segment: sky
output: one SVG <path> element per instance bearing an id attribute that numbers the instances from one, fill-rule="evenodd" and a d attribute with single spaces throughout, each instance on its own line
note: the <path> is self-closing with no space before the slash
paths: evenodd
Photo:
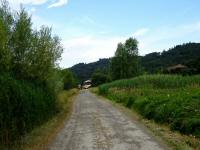
<path id="1" fill-rule="evenodd" d="M 113 56 L 119 42 L 125 42 L 126 38 L 133 37 L 139 41 L 139 54 L 144 55 L 153 52 L 160 52 L 164 50 L 168 50 L 176 45 L 189 42 L 200 42 L 200 0 L 9 0 L 11 7 L 15 10 L 19 10 L 20 3 L 23 5 L 32 17 L 33 24 L 33 28 L 39 29 L 43 24 L 53 28 L 52 29 L 53 34 L 57 35 L 62 39 L 62 43 L 64 50 L 60 64 L 60 68 L 66 68 L 82 62 L 85 63 L 96 61 L 101 58 L 108 58 Z"/>

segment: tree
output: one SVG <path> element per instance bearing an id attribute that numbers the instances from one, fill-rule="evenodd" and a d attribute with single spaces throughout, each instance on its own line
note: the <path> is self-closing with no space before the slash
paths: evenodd
<path id="1" fill-rule="evenodd" d="M 63 49 L 60 38 L 56 36 L 52 36 L 52 29 L 48 27 L 44 26 L 43 25 L 39 31 L 35 30 L 35 32 L 32 28 L 32 25 L 31 18 L 28 14 L 24 9 L 25 8 L 21 8 L 21 10 L 17 15 L 16 20 L 13 26 L 12 43 L 11 41 L 12 50 L 12 54 L 13 60 L 12 58 L 13 70 L 14 74 L 19 78 L 25 79 L 28 80 L 33 80 L 41 82 L 47 82 L 49 78 L 51 78 L 55 75 L 54 71 L 58 66 L 58 61 L 60 60 Z"/>
<path id="2" fill-rule="evenodd" d="M 100 85 L 111 81 L 110 75 L 108 70 L 106 69 L 98 69 L 93 73 L 92 78 L 92 86 L 99 86 Z"/>
<path id="3" fill-rule="evenodd" d="M 6 0 L 0 0 L 0 85 L 0 140 L 0 149 L 10 149 L 16 141 L 15 140 L 19 141 L 24 135 L 38 125 L 40 125 L 55 115 L 58 110 L 56 101 L 58 93 L 63 89 L 63 77 L 58 65 L 63 49 L 60 40 L 57 36 L 52 36 L 51 29 L 43 26 L 40 30 L 33 30 L 31 18 L 23 8 L 16 14 L 12 13 L 9 8 Z"/>
<path id="4" fill-rule="evenodd" d="M 27 12 L 26 12 L 24 8 L 21 8 L 20 12 L 18 13 L 17 14 L 16 20 L 14 24 L 12 38 L 12 50 L 13 60 L 12 58 L 13 69 L 14 73 L 19 77 L 20 77 L 24 78 L 27 74 L 29 63 L 28 55 L 29 55 L 31 50 L 32 32 L 32 28 L 31 17 L 29 17 Z"/>
<path id="5" fill-rule="evenodd" d="M 77 86 L 77 81 L 74 76 L 72 72 L 67 69 L 63 69 L 65 70 L 62 70 L 62 73 L 64 85 L 64 89 L 67 90 L 73 88 Z"/>
<path id="6" fill-rule="evenodd" d="M 13 22 L 13 18 L 9 7 L 7 2 L 5 1 L 1 1 L 0 4 L 0 72 L 6 72 L 10 70 L 11 60 L 11 53 L 9 45 L 11 33 L 11 27 Z"/>
<path id="7" fill-rule="evenodd" d="M 44 26 L 43 25 L 39 31 L 34 31 L 32 38 L 32 44 L 31 51 L 28 56 L 29 63 L 28 72 L 30 78 L 35 79 L 41 81 L 46 81 L 50 77 L 58 66 L 57 63 L 60 58 L 63 51 L 63 48 L 60 42 L 60 39 L 56 36 L 52 37 L 51 32 L 51 28 L 49 28 Z"/>
<path id="8" fill-rule="evenodd" d="M 65 68 L 62 72 L 64 85 L 64 89 L 69 89 L 73 88 L 77 86 L 77 82 L 74 75 L 70 70 L 66 69 Z"/>
<path id="9" fill-rule="evenodd" d="M 125 78 L 129 78 L 133 77 L 137 75 L 139 70 L 138 61 L 139 63 L 138 56 L 138 42 L 136 39 L 130 38 L 129 39 L 128 38 L 124 44 L 120 43 L 118 45 L 117 49 L 115 53 L 115 55 L 111 60 L 111 69 L 112 77 L 114 80 L 119 79 Z"/>

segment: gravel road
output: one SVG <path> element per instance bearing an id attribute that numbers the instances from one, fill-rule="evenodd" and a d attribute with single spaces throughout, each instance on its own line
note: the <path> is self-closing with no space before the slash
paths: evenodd
<path id="1" fill-rule="evenodd" d="M 145 130 L 135 121 L 131 118 L 126 115 L 116 108 L 110 103 L 98 97 L 86 90 L 80 92 L 75 101 L 74 108 L 71 117 L 67 122 L 65 126 L 57 136 L 53 143 L 49 147 L 50 150 L 165 150 L 166 148 L 161 144 Z"/>

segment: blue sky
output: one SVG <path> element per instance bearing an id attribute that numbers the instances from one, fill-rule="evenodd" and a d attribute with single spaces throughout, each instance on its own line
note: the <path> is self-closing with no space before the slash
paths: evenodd
<path id="1" fill-rule="evenodd" d="M 130 37 L 134 37 L 138 39 L 139 43 L 139 52 L 141 56 L 151 52 L 166 50 L 178 44 L 189 42 L 200 42 L 200 0 L 120 0 L 9 0 L 9 1 L 14 9 L 19 9 L 19 4 L 22 3 L 27 10 L 32 16 L 34 28 L 38 28 L 44 24 L 52 27 L 54 33 L 61 37 L 64 48 L 64 52 L 60 64 L 62 68 L 71 66 L 80 62 L 86 63 L 98 60 L 100 58 L 107 58 L 113 56 L 118 42 L 123 42 Z"/>

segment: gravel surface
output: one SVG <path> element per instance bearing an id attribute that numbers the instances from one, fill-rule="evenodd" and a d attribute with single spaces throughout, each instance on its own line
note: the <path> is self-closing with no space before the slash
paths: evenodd
<path id="1" fill-rule="evenodd" d="M 110 103 L 98 97 L 91 93 L 87 89 L 80 92 L 75 101 L 74 108 L 71 117 L 67 122 L 65 126 L 57 136 L 53 143 L 49 146 L 49 150 L 165 150 L 165 147 L 157 141 L 137 123 L 131 118 L 127 116 L 115 107 Z"/>

